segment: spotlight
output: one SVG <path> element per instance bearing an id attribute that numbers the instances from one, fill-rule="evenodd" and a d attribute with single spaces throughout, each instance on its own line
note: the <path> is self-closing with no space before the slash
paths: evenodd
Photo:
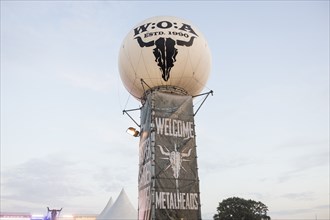
<path id="1" fill-rule="evenodd" d="M 138 131 L 134 128 L 133 127 L 129 127 L 126 131 L 127 133 L 135 137 L 138 137 L 139 135 L 139 131 Z"/>

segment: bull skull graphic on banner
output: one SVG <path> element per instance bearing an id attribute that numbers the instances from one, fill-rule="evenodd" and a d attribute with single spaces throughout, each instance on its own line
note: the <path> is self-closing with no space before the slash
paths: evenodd
<path id="1" fill-rule="evenodd" d="M 166 158 L 162 158 L 170 161 L 170 164 L 164 169 L 166 170 L 171 167 L 172 169 L 174 178 L 177 179 L 179 178 L 181 168 L 185 170 L 186 171 L 182 164 L 183 161 L 190 161 L 186 159 L 184 159 L 189 157 L 191 153 L 191 148 L 187 153 L 179 152 L 177 151 L 177 147 L 175 143 L 174 151 L 170 152 L 164 145 L 165 150 L 166 148 L 166 153 L 164 150 L 162 146 L 160 145 L 158 145 L 159 148 L 162 154 L 163 155 L 168 157 Z"/>

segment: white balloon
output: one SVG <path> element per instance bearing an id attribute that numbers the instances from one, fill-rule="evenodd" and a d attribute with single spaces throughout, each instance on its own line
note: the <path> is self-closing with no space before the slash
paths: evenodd
<path id="1" fill-rule="evenodd" d="M 165 86 L 173 86 L 183 89 L 188 94 L 193 96 L 199 94 L 205 86 L 209 76 L 211 65 L 211 54 L 206 40 L 200 31 L 188 21 L 176 17 L 162 16 L 149 18 L 137 25 L 128 33 L 121 46 L 119 54 L 119 67 L 120 75 L 124 85 L 130 94 L 140 100 L 143 98 L 144 92 L 150 88 Z M 143 86 L 141 82 L 141 78 L 145 83 Z"/>

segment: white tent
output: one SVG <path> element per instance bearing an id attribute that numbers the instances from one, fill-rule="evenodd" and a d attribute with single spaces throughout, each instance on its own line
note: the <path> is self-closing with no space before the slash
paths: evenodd
<path id="1" fill-rule="evenodd" d="M 109 201 L 103 210 L 97 218 L 97 220 L 133 220 L 137 219 L 137 211 L 133 206 L 129 200 L 129 199 L 124 189 L 122 189 L 116 201 L 112 204 L 112 199 L 111 197 Z"/>
<path id="2" fill-rule="evenodd" d="M 106 212 L 107 213 L 108 213 L 113 204 L 113 200 L 111 196 L 107 204 L 104 208 L 102 212 L 98 215 L 97 220 L 105 219 Z"/>

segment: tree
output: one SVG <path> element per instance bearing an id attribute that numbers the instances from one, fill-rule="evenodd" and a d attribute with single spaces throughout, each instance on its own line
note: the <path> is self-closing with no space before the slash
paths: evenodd
<path id="1" fill-rule="evenodd" d="M 219 207 L 218 205 L 217 210 L 218 213 L 213 216 L 214 220 L 270 220 L 271 218 L 267 215 L 268 207 L 261 202 L 259 201 L 257 202 L 253 200 L 246 200 L 242 198 L 234 197 L 230 198 L 228 198 L 219 203 Z"/>

